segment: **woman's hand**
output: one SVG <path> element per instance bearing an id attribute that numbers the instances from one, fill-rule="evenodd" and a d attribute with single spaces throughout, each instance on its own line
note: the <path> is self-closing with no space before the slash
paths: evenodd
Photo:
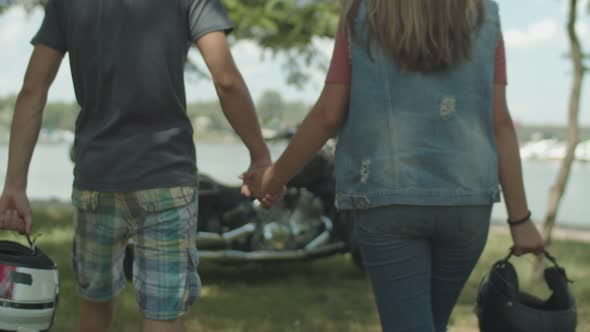
<path id="1" fill-rule="evenodd" d="M 270 208 L 280 201 L 284 196 L 286 192 L 286 187 L 283 185 L 275 183 L 274 172 L 274 168 L 271 166 L 264 168 L 257 168 L 251 169 L 243 174 L 241 177 L 244 183 L 241 193 L 248 197 L 252 197 L 253 196 L 257 198 L 266 209 Z"/>
<path id="2" fill-rule="evenodd" d="M 511 235 L 514 245 L 513 251 L 516 256 L 520 256 L 525 254 L 532 253 L 537 255 L 545 253 L 545 243 L 535 224 L 530 219 L 527 222 L 517 225 L 510 226 Z"/>
<path id="3" fill-rule="evenodd" d="M 260 190 L 260 180 L 264 171 L 273 164 L 270 159 L 267 161 L 255 162 L 251 162 L 250 168 L 239 177 L 242 179 L 243 183 L 241 190 L 241 194 L 247 197 L 257 197 Z"/>
<path id="4" fill-rule="evenodd" d="M 274 176 L 274 168 L 275 167 L 271 166 L 264 171 L 260 180 L 260 192 L 262 194 L 258 198 L 262 205 L 266 208 L 270 208 L 283 199 L 286 192 L 286 186 L 277 182 Z"/>

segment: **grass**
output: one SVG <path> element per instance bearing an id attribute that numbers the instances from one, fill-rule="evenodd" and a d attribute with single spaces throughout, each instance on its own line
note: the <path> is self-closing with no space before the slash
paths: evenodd
<path id="1" fill-rule="evenodd" d="M 286 332 L 311 331 L 365 332 L 380 331 L 378 320 L 369 283 L 365 275 L 356 269 L 348 256 L 339 256 L 308 263 L 264 265 L 222 266 L 203 263 L 199 269 L 204 285 L 200 299 L 186 318 L 187 331 L 212 332 L 268 332 L 282 331 Z M 61 280 L 61 296 L 54 331 L 74 331 L 78 313 L 77 295 L 70 264 L 71 236 L 71 210 L 64 208 L 53 208 L 45 206 L 34 208 L 35 231 L 45 234 L 39 239 L 40 246 L 60 266 Z M 552 252 L 567 269 L 569 277 L 576 282 L 571 286 L 577 297 L 579 314 L 579 332 L 590 332 L 590 243 L 559 241 L 552 246 Z M 477 331 L 477 320 L 472 312 L 479 282 L 494 262 L 505 254 L 510 242 L 507 236 L 493 234 L 479 263 L 463 291 L 451 320 L 451 332 Z M 127 287 L 117 302 L 116 320 L 113 331 L 137 331 L 140 317 L 137 311 L 132 287 Z M 541 283 L 528 282 L 532 258 L 515 259 L 524 288 L 547 294 Z M 15 235 L 6 234 L 5 238 L 17 239 Z"/>

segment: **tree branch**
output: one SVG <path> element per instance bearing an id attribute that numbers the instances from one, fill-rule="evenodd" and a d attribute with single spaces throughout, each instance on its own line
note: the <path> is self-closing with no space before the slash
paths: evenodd
<path id="1" fill-rule="evenodd" d="M 585 71 L 588 69 L 584 67 L 583 58 L 583 50 L 576 29 L 576 24 L 578 13 L 578 0 L 569 0 L 569 11 L 567 27 L 567 31 L 571 47 L 570 56 L 574 69 L 572 86 L 569 103 L 568 122 L 568 135 L 566 153 L 562 161 L 555 184 L 551 188 L 549 201 L 545 218 L 544 233 L 547 245 L 551 243 L 552 237 L 552 233 L 556 220 L 557 213 L 564 193 L 567 186 L 572 165 L 575 159 L 575 152 L 579 138 L 579 115 L 582 93 L 582 88 Z"/>

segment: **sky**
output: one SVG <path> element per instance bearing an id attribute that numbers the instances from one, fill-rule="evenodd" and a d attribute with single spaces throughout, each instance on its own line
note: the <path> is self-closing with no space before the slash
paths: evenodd
<path id="1" fill-rule="evenodd" d="M 572 78 L 572 65 L 565 56 L 569 47 L 565 28 L 567 16 L 566 0 L 499 0 L 503 29 L 506 45 L 508 73 L 508 103 L 514 119 L 522 124 L 565 124 L 567 120 L 567 108 Z M 301 89 L 286 85 L 286 73 L 283 68 L 284 59 L 266 54 L 252 42 L 244 41 L 233 46 L 233 54 L 255 100 L 266 90 L 279 90 L 287 100 L 298 100 L 312 104 L 317 100 L 325 79 L 325 72 L 313 69 L 311 81 Z M 0 91 L 0 96 L 18 93 L 32 48 L 28 42 L 39 28 L 44 13 L 39 9 L 29 14 L 18 8 L 13 8 L 0 15 Z M 49 101 L 75 101 L 69 68 L 69 62 L 65 59 L 49 94 Z M 215 91 L 210 81 L 187 80 L 187 97 L 189 101 L 208 101 L 216 98 Z M 590 15 L 584 10 L 580 16 L 577 29 L 586 50 L 590 52 Z M 590 77 L 588 74 L 584 87 L 580 121 L 586 126 L 590 125 Z M 327 39 L 314 40 L 327 58 L 331 57 L 334 41 Z M 203 64 L 197 51 L 193 50 L 190 55 L 198 63 Z M 587 6 L 588 0 L 581 0 L 580 6 Z"/>

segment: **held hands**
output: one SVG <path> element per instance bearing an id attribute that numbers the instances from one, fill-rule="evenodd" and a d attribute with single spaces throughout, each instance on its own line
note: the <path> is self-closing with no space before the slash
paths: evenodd
<path id="1" fill-rule="evenodd" d="M 0 197 L 0 229 L 7 230 L 13 230 L 22 233 L 31 234 L 32 230 L 32 219 L 31 210 L 28 199 L 24 191 L 5 189 L 3 194 Z"/>
<path id="2" fill-rule="evenodd" d="M 242 194 L 248 197 L 256 197 L 267 210 L 283 199 L 286 192 L 286 188 L 284 185 L 276 183 L 276 179 L 274 177 L 274 167 L 269 165 L 269 166 L 258 168 L 251 168 L 241 176 L 244 183 L 242 190 Z"/>

